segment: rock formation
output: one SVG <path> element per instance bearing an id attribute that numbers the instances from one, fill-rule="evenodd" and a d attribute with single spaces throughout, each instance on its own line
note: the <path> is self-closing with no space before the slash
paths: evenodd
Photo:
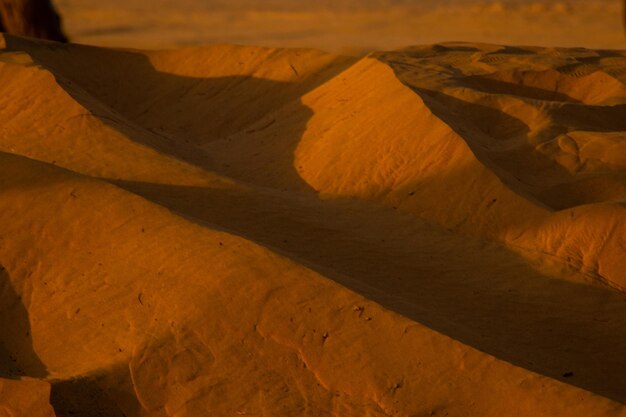
<path id="1" fill-rule="evenodd" d="M 61 20 L 50 0 L 0 0 L 0 31 L 18 35 L 47 39 L 63 42 L 67 42 L 67 38 L 63 32 L 61 25 Z"/>

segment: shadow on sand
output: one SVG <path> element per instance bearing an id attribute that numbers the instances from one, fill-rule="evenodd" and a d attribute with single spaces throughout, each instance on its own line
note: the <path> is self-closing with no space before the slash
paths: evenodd
<path id="1" fill-rule="evenodd" d="M 247 75 L 209 77 L 177 75 L 157 70 L 146 54 L 131 51 L 99 48 L 79 45 L 48 43 L 5 35 L 6 51 L 26 51 L 37 64 L 52 71 L 59 86 L 100 121 L 115 129 L 132 141 L 200 167 L 220 173 L 230 174 L 227 164 L 204 149 L 209 144 L 220 142 L 220 147 L 230 149 L 232 137 L 237 135 L 239 146 L 245 153 L 247 140 L 254 140 L 257 132 L 274 128 L 272 114 L 287 105 L 292 106 L 289 133 L 281 135 L 279 145 L 272 148 L 271 153 L 248 155 L 271 164 L 273 170 L 291 184 L 296 184 L 301 189 L 310 189 L 293 168 L 293 154 L 312 114 L 312 110 L 300 102 L 301 96 L 341 72 L 355 61 L 351 58 L 339 57 L 332 59 L 314 73 L 306 73 L 287 57 L 283 57 L 275 64 L 294 76 L 297 82 L 278 81 Z M 228 53 L 238 55 L 232 60 L 261 59 L 254 54 L 269 54 L 268 60 L 276 55 L 262 48 L 233 47 Z M 214 59 L 222 59 L 218 50 L 197 48 L 194 53 Z M 207 68 L 221 63 L 208 61 L 201 65 Z M 197 74 L 194 66 L 189 64 L 186 68 Z M 226 72 L 238 72 L 236 65 Z"/>
<path id="2" fill-rule="evenodd" d="M 389 208 L 378 208 L 359 201 L 337 199 L 323 202 L 315 199 L 292 199 L 284 193 L 256 193 L 203 188 L 134 183 L 117 184 L 207 227 L 222 229 L 266 246 L 415 321 L 482 351 L 516 365 L 621 402 L 626 404 L 626 377 L 622 352 L 626 351 L 626 295 L 607 289 L 547 277 L 531 268 L 525 260 L 501 246 L 447 232 Z M 484 259 L 485 252 L 494 258 Z"/>
<path id="3" fill-rule="evenodd" d="M 296 196 L 274 190 L 245 192 L 117 181 L 118 185 L 206 226 L 222 228 L 276 250 L 399 313 L 415 321 L 508 362 L 619 401 L 626 404 L 626 372 L 623 355 L 626 350 L 626 296 L 611 290 L 547 278 L 533 270 L 524 260 L 499 246 L 448 233 L 421 221 L 366 202 L 337 199 L 322 201 L 311 195 Z M 138 106 L 156 90 L 135 91 L 155 83 L 172 94 L 159 102 L 164 107 L 156 110 L 159 114 L 181 112 L 183 102 L 199 91 L 206 102 L 224 99 L 220 91 L 230 84 L 242 85 L 240 101 L 257 100 L 259 92 L 270 92 L 277 82 L 239 77 L 220 79 L 197 79 L 158 72 L 143 55 L 122 51 L 108 51 L 84 48 L 106 67 L 94 76 L 118 76 L 120 80 L 102 79 L 103 87 L 114 81 L 123 84 L 118 90 L 133 95 Z M 91 91 L 103 106 L 98 105 L 77 89 L 62 82 L 68 92 L 102 119 L 131 139 L 187 161 L 211 168 L 216 162 L 192 143 L 212 139 L 182 141 L 176 126 L 165 126 L 163 133 L 146 124 L 141 115 L 115 103 L 115 98 Z M 293 155 L 311 111 L 305 108 L 299 127 L 282 153 L 274 155 L 275 168 L 295 182 L 303 182 L 293 167 Z M 226 104 L 219 113 L 200 113 L 207 123 L 224 129 L 217 139 L 228 137 L 228 124 L 237 125 L 237 108 Z M 62 65 L 81 65 L 63 46 L 51 44 L 48 52 L 44 46 L 33 52 L 34 58 L 43 60 L 58 53 L 65 60 Z M 303 92 L 296 89 L 266 110 L 265 115 Z M 131 81 L 143 83 L 128 85 L 122 74 L 126 64 L 139 76 Z M 74 383 L 61 383 L 56 387 L 70 393 L 78 389 Z M 8 39 L 8 46 L 19 50 L 25 41 Z M 204 133 L 201 121 L 190 125 L 191 132 Z M 483 259 L 484 246 L 490 246 L 494 259 Z M 249 128 L 244 122 L 237 128 Z"/>
<path id="4" fill-rule="evenodd" d="M 45 379 L 48 375 L 47 368 L 34 350 L 29 315 L 21 296 L 14 290 L 13 285 L 6 270 L 0 266 L 0 378 L 18 379 L 25 377 Z M 62 381 L 50 380 L 51 387 L 50 402 L 55 411 L 56 417 L 69 417 L 78 415 L 88 417 L 121 417 L 125 415 L 109 397 L 94 378 L 85 378 Z M 57 337 L 63 337 L 61 333 Z"/>
<path id="5" fill-rule="evenodd" d="M 0 265 L 0 377 L 16 379 L 25 376 L 37 378 L 44 378 L 48 375 L 46 367 L 41 361 L 34 350 L 29 316 L 21 295 L 16 292 L 7 270 Z"/>

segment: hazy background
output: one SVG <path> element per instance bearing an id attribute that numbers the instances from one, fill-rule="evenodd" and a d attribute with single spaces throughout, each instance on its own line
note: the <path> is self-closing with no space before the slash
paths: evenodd
<path id="1" fill-rule="evenodd" d="M 56 4 L 64 18 L 66 31 L 73 41 L 99 45 L 150 48 L 166 48 L 209 43 L 232 43 L 297 47 L 314 47 L 335 52 L 360 54 L 375 49 L 392 49 L 414 44 L 427 44 L 445 41 L 472 41 L 508 44 L 524 44 L 626 49 L 626 41 L 622 27 L 621 0 L 409 0 L 106 0 L 57 0 Z"/>

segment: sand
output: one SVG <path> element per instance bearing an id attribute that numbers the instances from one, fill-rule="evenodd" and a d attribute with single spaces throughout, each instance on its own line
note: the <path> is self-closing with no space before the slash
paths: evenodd
<path id="1" fill-rule="evenodd" d="M 158 49 L 214 43 L 246 44 L 274 47 L 310 47 L 337 53 L 363 55 L 375 50 L 391 50 L 413 45 L 457 41 L 466 41 L 503 44 L 625 49 L 626 45 L 622 23 L 622 0 L 319 0 L 315 1 L 289 0 L 109 0 L 105 2 L 96 0 L 55 0 L 64 18 L 66 30 L 72 40 L 93 45 Z"/>
<path id="2" fill-rule="evenodd" d="M 500 46 L 480 43 L 440 43 L 353 58 L 314 50 L 222 45 L 151 51 L 58 44 L 3 35 L 0 46 L 0 415 L 15 416 L 518 416 L 626 416 L 626 295 L 624 143 L 626 124 L 626 51 Z"/>

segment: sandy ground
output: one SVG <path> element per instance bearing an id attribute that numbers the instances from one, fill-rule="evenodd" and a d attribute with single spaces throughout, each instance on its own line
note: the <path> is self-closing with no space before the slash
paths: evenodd
<path id="1" fill-rule="evenodd" d="M 311 50 L 215 45 L 156 52 L 55 44 L 5 35 L 0 44 L 0 415 L 17 416 L 425 416 L 626 416 L 626 208 L 626 53 L 613 50 L 499 46 L 475 43 L 439 43 L 354 58 Z"/>
<path id="2" fill-rule="evenodd" d="M 446 41 L 467 41 L 514 45 L 537 45 L 625 49 L 626 45 L 622 24 L 620 0 L 587 0 L 531 1 L 513 0 L 385 1 L 302 2 L 294 0 L 221 2 L 216 0 L 132 0 L 128 1 L 58 0 L 59 9 L 65 17 L 67 31 L 74 41 L 97 45 L 158 49 L 212 43 L 231 43 L 278 47 L 311 47 L 337 53 L 360 54 L 375 50 L 395 49 L 411 45 L 436 43 Z"/>

